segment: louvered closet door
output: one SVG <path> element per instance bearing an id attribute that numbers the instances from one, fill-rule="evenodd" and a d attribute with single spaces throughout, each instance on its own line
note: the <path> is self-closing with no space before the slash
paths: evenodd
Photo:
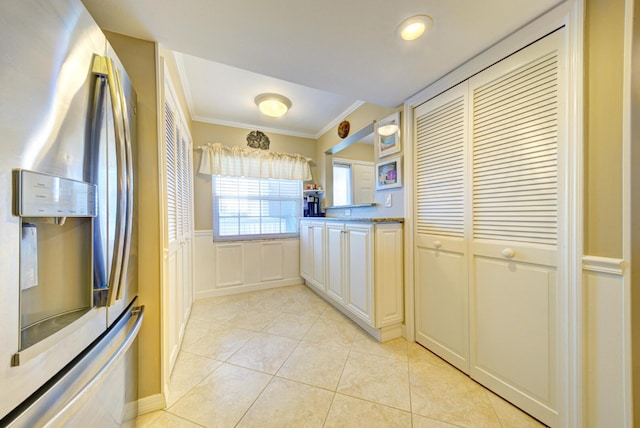
<path id="1" fill-rule="evenodd" d="M 469 344 L 467 260 L 467 242 L 465 238 L 465 200 L 467 133 L 467 82 L 453 88 L 435 99 L 420 106 L 414 111 L 416 144 L 414 156 L 416 160 L 416 226 L 415 231 L 416 327 L 417 341 L 467 373 L 469 369 Z"/>
<path id="2" fill-rule="evenodd" d="M 169 102 L 165 102 L 165 112 L 164 131 L 165 145 L 164 149 L 165 167 L 166 210 L 167 240 L 165 251 L 166 275 L 166 300 L 165 304 L 167 313 L 166 338 L 170 370 L 173 368 L 179 347 L 180 324 L 177 319 L 181 306 L 179 302 L 180 288 L 175 284 L 179 284 L 182 278 L 182 264 L 180 248 L 181 221 L 180 210 L 181 205 L 179 180 L 180 174 L 179 159 L 180 155 L 177 122 L 177 116 L 173 107 Z"/>
<path id="3" fill-rule="evenodd" d="M 181 135 L 181 143 L 183 146 L 183 170 L 182 174 L 183 186 L 182 204 L 183 208 L 183 247 L 182 251 L 183 263 L 183 308 L 182 312 L 183 316 L 183 324 L 186 325 L 190 312 L 191 305 L 193 301 L 193 237 L 194 233 L 193 214 L 193 162 L 192 157 L 193 153 L 191 141 L 188 138 L 188 134 L 184 131 Z"/>
<path id="4" fill-rule="evenodd" d="M 165 175 L 166 199 L 167 203 L 166 210 L 167 225 L 168 231 L 168 241 L 171 245 L 178 239 L 177 210 L 178 206 L 177 195 L 177 178 L 178 174 L 176 169 L 177 161 L 177 141 L 175 119 L 175 115 L 169 103 L 165 103 L 165 164 L 166 171 Z"/>
<path id="5" fill-rule="evenodd" d="M 165 314 L 167 321 L 164 339 L 170 371 L 175 363 L 193 299 L 193 258 L 192 243 L 193 231 L 193 216 L 192 151 L 190 137 L 172 96 L 165 100 L 164 121 L 164 145 L 166 206 L 165 219 L 167 237 L 165 245 L 165 284 L 164 296 Z M 165 95 L 171 92 L 167 90 Z"/>
<path id="6" fill-rule="evenodd" d="M 556 327 L 558 308 L 556 304 L 557 287 L 556 283 L 559 205 L 558 166 L 561 55 L 558 51 L 560 35 L 554 34 L 502 61 L 469 81 L 472 151 L 470 160 L 472 205 L 471 276 L 471 376 L 546 423 L 553 425 L 557 422 L 557 359 Z"/>

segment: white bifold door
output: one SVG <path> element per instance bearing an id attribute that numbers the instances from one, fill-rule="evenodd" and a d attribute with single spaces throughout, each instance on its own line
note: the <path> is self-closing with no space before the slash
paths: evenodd
<path id="1" fill-rule="evenodd" d="M 416 333 L 419 342 L 492 390 L 547 424 L 556 426 L 559 412 L 557 402 L 559 369 L 557 323 L 561 309 L 557 299 L 559 285 L 557 279 L 563 198 L 559 154 L 563 143 L 562 118 L 563 31 L 559 30 L 509 57 L 415 109 L 414 113 L 416 189 L 415 204 Z"/>

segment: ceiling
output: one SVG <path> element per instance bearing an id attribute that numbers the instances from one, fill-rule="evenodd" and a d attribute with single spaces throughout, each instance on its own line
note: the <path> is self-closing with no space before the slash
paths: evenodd
<path id="1" fill-rule="evenodd" d="M 394 107 L 447 73 L 557 5 L 562 0 L 321 0 L 193 0 L 171 1 L 143 0 L 82 0 L 101 27 L 107 30 L 160 43 L 163 47 L 175 52 L 193 120 L 278 132 L 286 134 L 317 138 L 341 120 L 362 102 Z M 281 93 L 292 100 L 292 108 L 283 118 L 271 118 L 260 115 L 253 101 L 256 95 L 266 92 Z M 434 26 L 426 36 L 413 42 L 402 42 L 395 34 L 398 24 L 417 13 L 432 16 Z"/>

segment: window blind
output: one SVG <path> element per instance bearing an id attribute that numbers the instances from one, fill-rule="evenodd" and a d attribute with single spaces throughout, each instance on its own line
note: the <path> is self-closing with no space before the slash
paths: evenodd
<path id="1" fill-rule="evenodd" d="M 298 223 L 299 218 L 302 214 L 302 181 L 297 180 L 264 179 L 237 177 L 213 176 L 212 181 L 213 193 L 214 240 L 242 240 L 276 238 L 297 237 L 299 232 Z"/>

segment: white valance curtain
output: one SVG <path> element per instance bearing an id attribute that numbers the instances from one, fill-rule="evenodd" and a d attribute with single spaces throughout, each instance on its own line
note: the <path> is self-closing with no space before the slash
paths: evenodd
<path id="1" fill-rule="evenodd" d="M 265 178 L 284 179 L 308 181 L 312 179 L 309 164 L 309 160 L 302 155 L 272 152 L 246 147 L 231 147 L 218 143 L 209 143 L 198 148 L 202 151 L 199 173 L 214 175 L 256 178 Z"/>

